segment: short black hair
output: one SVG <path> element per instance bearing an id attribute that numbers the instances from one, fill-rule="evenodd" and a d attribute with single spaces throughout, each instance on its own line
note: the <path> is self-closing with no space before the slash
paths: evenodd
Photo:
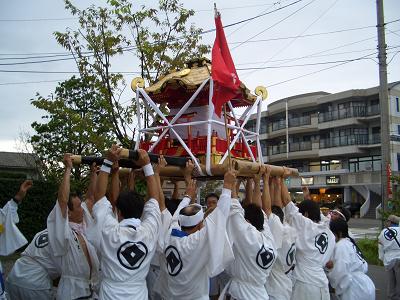
<path id="1" fill-rule="evenodd" d="M 166 207 L 171 214 L 172 215 L 174 215 L 175 212 L 178 207 L 179 203 L 180 203 L 181 199 L 179 199 L 169 198 L 165 197 L 165 203 Z"/>
<path id="2" fill-rule="evenodd" d="M 67 205 L 69 210 L 72 211 L 74 210 L 72 209 L 74 209 L 72 200 L 73 198 L 78 197 L 81 201 L 82 197 L 81 199 L 81 193 L 79 192 L 71 192 L 68 199 Z"/>
<path id="3" fill-rule="evenodd" d="M 192 216 L 196 214 L 200 211 L 201 207 L 196 205 L 190 205 L 181 209 L 179 212 L 180 215 L 188 216 Z M 183 231 L 188 230 L 190 230 L 196 227 L 199 224 L 197 224 L 193 226 L 184 227 L 186 226 L 181 226 L 181 228 Z"/>
<path id="4" fill-rule="evenodd" d="M 320 222 L 321 220 L 321 214 L 320 209 L 318 204 L 312 200 L 304 200 L 298 205 L 299 211 L 303 216 L 306 212 L 307 214 L 309 219 L 310 219 L 315 222 Z"/>
<path id="5" fill-rule="evenodd" d="M 120 212 L 122 217 L 125 219 L 131 218 L 135 218 L 139 219 L 142 215 L 144 207 L 144 198 L 139 194 L 133 191 L 124 191 L 119 194 L 119 195 L 116 202 L 116 206 Z"/>
<path id="6" fill-rule="evenodd" d="M 281 222 L 282 223 L 283 223 L 284 217 L 284 213 L 281 207 L 275 205 L 274 204 L 271 208 L 272 213 L 278 216 Z"/>
<path id="7" fill-rule="evenodd" d="M 245 219 L 249 221 L 257 230 L 261 231 L 265 228 L 263 228 L 264 220 L 264 215 L 261 208 L 257 205 L 253 203 L 249 203 L 251 204 L 248 204 L 243 207 L 244 211 L 244 215 Z"/>
<path id="8" fill-rule="evenodd" d="M 205 202 L 207 202 L 207 199 L 211 197 L 214 197 L 218 199 L 216 200 L 219 200 L 219 196 L 215 193 L 210 193 L 206 195 L 205 198 Z"/>

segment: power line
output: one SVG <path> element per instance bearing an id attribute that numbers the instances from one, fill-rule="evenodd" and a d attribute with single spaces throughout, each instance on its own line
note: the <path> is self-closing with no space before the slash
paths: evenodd
<path id="1" fill-rule="evenodd" d="M 372 25 L 370 26 L 359 27 L 346 29 L 324 32 L 308 34 L 296 36 L 292 36 L 276 38 L 264 39 L 255 40 L 247 41 L 247 43 L 254 43 L 263 42 L 276 41 L 290 39 L 301 38 L 317 36 L 332 34 L 359 30 L 370 28 L 374 28 L 377 26 Z M 228 44 L 237 44 L 244 43 L 240 41 L 238 42 L 231 42 Z"/>
<path id="2" fill-rule="evenodd" d="M 251 40 L 256 37 L 268 30 L 272 28 L 281 23 L 295 14 L 305 8 L 309 5 L 315 1 L 316 0 L 311 0 L 310 2 L 305 5 L 277 22 L 263 30 L 259 32 L 243 42 L 239 44 L 231 49 L 232 51 L 237 48 Z"/>
<path id="3" fill-rule="evenodd" d="M 282 81 L 274 83 L 270 85 L 267 86 L 270 87 L 271 87 L 283 84 L 284 83 L 285 83 L 299 79 L 316 74 L 322 72 L 326 70 L 332 69 L 338 67 L 342 65 L 347 64 L 352 62 L 361 60 L 363 57 L 367 57 L 372 55 L 376 53 L 375 51 L 374 53 L 361 57 L 357 59 L 340 63 L 336 65 L 325 68 L 315 71 L 298 76 Z"/>
<path id="4" fill-rule="evenodd" d="M 323 57 L 337 55 L 353 53 L 375 50 L 377 48 L 365 48 L 367 49 L 349 51 L 337 52 L 328 54 L 318 55 L 310 55 L 306 57 L 295 57 L 283 59 L 272 60 L 269 62 L 284 62 L 296 60 L 300 60 L 306 58 L 310 58 Z M 265 61 L 255 61 L 257 62 L 239 63 L 236 64 L 237 66 L 242 65 L 248 65 L 261 64 Z M 400 45 L 396 46 L 390 46 L 387 48 L 388 50 L 398 48 L 400 47 Z"/>
<path id="5" fill-rule="evenodd" d="M 80 74 L 80 72 L 76 71 L 49 71 L 31 70 L 0 70 L 0 73 L 23 73 L 42 74 Z M 141 74 L 141 72 L 137 71 L 123 71 L 119 72 L 109 72 L 112 74 Z M 157 73 L 155 72 L 149 72 L 152 73 Z"/>
<path id="6" fill-rule="evenodd" d="M 55 21 L 72 20 L 77 20 L 78 18 L 67 17 L 65 18 L 46 18 L 28 19 L 0 19 L 0 22 L 33 22 L 50 21 Z"/>
<path id="7" fill-rule="evenodd" d="M 312 26 L 324 16 L 338 1 L 339 0 L 336 0 L 326 9 L 313 21 L 298 35 L 288 43 L 281 48 L 272 55 L 268 60 L 264 62 L 262 66 L 265 64 L 266 64 L 271 61 L 274 57 L 280 54 L 286 49 L 293 43 L 296 41 L 299 36 L 303 34 Z M 254 71 L 247 74 L 245 75 L 249 75 L 252 73 L 257 72 L 255 71 Z"/>
<path id="8" fill-rule="evenodd" d="M 43 83 L 58 82 L 66 80 L 64 79 L 60 79 L 56 80 L 50 80 L 34 81 L 17 82 L 0 83 L 0 86 L 12 85 L 29 84 Z"/>

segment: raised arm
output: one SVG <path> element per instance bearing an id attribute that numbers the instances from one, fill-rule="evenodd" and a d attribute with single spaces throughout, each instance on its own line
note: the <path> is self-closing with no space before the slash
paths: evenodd
<path id="1" fill-rule="evenodd" d="M 72 167 L 72 163 L 71 154 L 67 153 L 69 154 L 64 154 L 63 162 L 65 166 L 63 177 L 58 191 L 58 203 L 61 209 L 62 216 L 66 219 L 67 207 L 69 198 L 70 190 L 70 179 Z"/>
<path id="2" fill-rule="evenodd" d="M 151 198 L 156 199 L 160 206 L 159 188 L 158 185 L 156 178 L 154 174 L 153 168 L 150 162 L 150 159 L 147 152 L 142 149 L 138 149 L 140 150 L 137 150 L 139 155 L 139 159 L 135 162 L 138 166 L 142 167 L 145 177 L 147 189 L 147 193 L 150 200 Z"/>
<path id="3" fill-rule="evenodd" d="M 282 178 L 280 177 L 273 177 L 271 183 L 270 193 L 271 195 L 272 205 L 277 206 L 281 208 L 283 207 L 282 203 L 281 186 L 282 182 L 281 184 Z"/>
<path id="4" fill-rule="evenodd" d="M 106 155 L 106 159 L 104 160 L 97 179 L 95 195 L 94 199 L 95 203 L 106 195 L 108 183 L 108 178 L 111 171 L 112 164 L 117 161 L 119 160 L 121 149 L 116 145 L 112 145 L 112 146 L 109 150 Z"/>
<path id="5" fill-rule="evenodd" d="M 127 186 L 129 191 L 134 191 L 135 189 L 135 184 L 136 174 L 135 169 L 131 169 L 130 174 L 129 172 L 128 182 Z"/>
<path id="6" fill-rule="evenodd" d="M 116 162 L 114 162 L 111 168 L 111 184 L 109 192 L 110 203 L 111 203 L 114 210 L 116 203 L 116 202 L 120 192 L 120 184 L 121 184 L 119 176 L 119 165 L 117 160 Z"/>
<path id="7" fill-rule="evenodd" d="M 173 182 L 174 186 L 174 189 L 172 194 L 171 199 L 178 199 L 179 197 L 179 181 L 175 181 Z"/>
<path id="8" fill-rule="evenodd" d="M 309 190 L 307 186 L 302 186 L 302 189 L 304 200 L 311 200 L 311 195 Z"/>
<path id="9" fill-rule="evenodd" d="M 262 175 L 265 171 L 265 167 L 266 166 L 262 165 L 260 167 L 259 173 L 254 176 L 254 189 L 253 200 L 252 202 L 261 208 L 262 206 L 261 191 L 260 187 L 261 177 Z"/>
<path id="10" fill-rule="evenodd" d="M 186 166 L 183 171 L 184 178 L 186 186 L 187 187 L 192 178 L 192 175 L 194 168 L 195 167 L 193 161 L 189 159 L 186 163 Z"/>
<path id="11" fill-rule="evenodd" d="M 252 202 L 253 194 L 253 179 L 251 178 L 247 178 L 246 182 L 245 193 L 245 198 L 243 202 L 243 205 L 246 205 L 251 203 Z"/>
<path id="12" fill-rule="evenodd" d="M 269 166 L 266 166 L 265 171 L 263 175 L 263 183 L 262 202 L 262 206 L 263 210 L 266 214 L 268 217 L 271 213 L 271 197 L 269 187 L 269 181 L 271 169 Z"/>
<path id="13" fill-rule="evenodd" d="M 25 180 L 20 186 L 19 190 L 15 195 L 13 198 L 16 203 L 19 204 L 20 204 L 25 197 L 27 193 L 27 192 L 33 185 L 33 181 L 31 180 Z"/>
<path id="14" fill-rule="evenodd" d="M 165 210 L 166 209 L 164 192 L 163 192 L 161 180 L 160 176 L 160 172 L 161 168 L 166 168 L 164 167 L 168 164 L 167 163 L 165 159 L 161 154 L 158 160 L 158 164 L 155 165 L 154 168 L 155 177 L 157 181 L 159 192 L 159 202 L 160 210 L 161 212 Z"/>
<path id="15" fill-rule="evenodd" d="M 283 179 L 280 180 L 281 184 L 280 183 L 281 191 L 281 198 L 283 206 L 286 207 L 290 202 L 291 204 L 291 197 L 287 187 Z"/>
<path id="16" fill-rule="evenodd" d="M 85 198 L 86 205 L 90 213 L 92 210 L 92 209 L 94 202 L 94 195 L 96 187 L 97 177 L 97 173 L 98 169 L 95 163 L 93 163 L 90 168 L 89 183 L 86 193 Z"/>

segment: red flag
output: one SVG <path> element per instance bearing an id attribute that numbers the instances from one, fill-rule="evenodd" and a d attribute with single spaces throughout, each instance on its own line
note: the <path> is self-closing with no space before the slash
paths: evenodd
<path id="1" fill-rule="evenodd" d="M 240 81 L 235 68 L 228 46 L 221 21 L 221 18 L 218 12 L 215 18 L 216 30 L 216 36 L 212 51 L 212 78 L 214 82 L 213 95 L 212 101 L 214 105 L 215 113 L 219 116 L 221 115 L 222 107 L 224 104 L 236 96 L 241 82 Z"/>

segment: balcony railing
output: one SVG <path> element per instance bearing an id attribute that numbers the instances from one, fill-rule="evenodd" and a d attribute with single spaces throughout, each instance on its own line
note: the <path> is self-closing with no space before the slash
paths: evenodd
<path id="1" fill-rule="evenodd" d="M 286 127 L 286 120 L 278 120 L 280 121 L 276 121 L 272 122 L 272 131 L 276 131 L 281 129 L 285 129 Z"/>
<path id="2" fill-rule="evenodd" d="M 274 145 L 269 147 L 269 153 L 270 155 L 274 155 L 283 153 L 287 153 L 287 148 L 286 144 L 282 144 L 278 145 Z"/>
<path id="3" fill-rule="evenodd" d="M 313 150 L 312 149 L 312 145 L 311 141 L 302 141 L 304 142 L 291 143 L 289 144 L 289 148 L 290 152 L 305 151 Z"/>
<path id="4" fill-rule="evenodd" d="M 327 122 L 349 118 L 366 117 L 379 114 L 380 112 L 380 106 L 378 105 L 373 105 L 371 106 L 354 106 L 347 108 L 338 110 L 323 112 L 319 113 L 318 119 L 319 123 Z"/>
<path id="5" fill-rule="evenodd" d="M 345 146 L 358 145 L 365 145 L 369 144 L 369 139 L 367 134 L 363 135 L 353 135 L 343 136 L 326 139 L 321 139 L 319 144 L 320 148 L 321 149 L 328 148 Z"/>
<path id="6" fill-rule="evenodd" d="M 289 118 L 289 127 L 296 127 L 306 125 L 311 125 L 311 115 L 307 115 L 307 116 L 298 117 L 294 118 Z"/>

